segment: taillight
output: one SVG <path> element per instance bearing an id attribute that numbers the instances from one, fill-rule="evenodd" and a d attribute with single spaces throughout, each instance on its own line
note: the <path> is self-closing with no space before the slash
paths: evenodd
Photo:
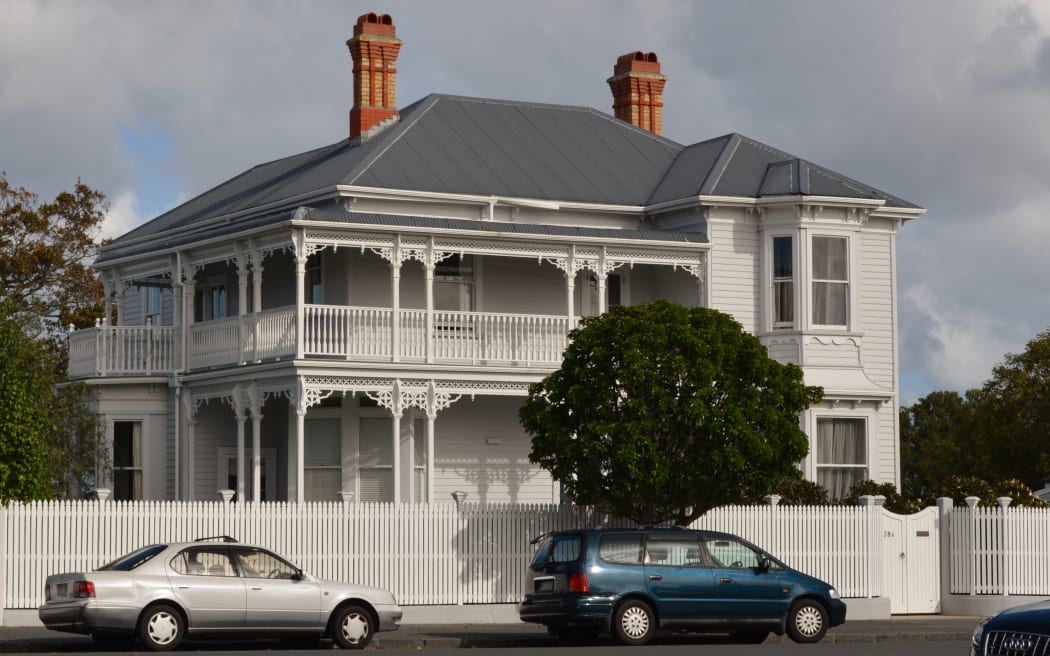
<path id="1" fill-rule="evenodd" d="M 73 587 L 73 598 L 95 598 L 95 587 L 92 581 L 75 581 Z"/>
<path id="2" fill-rule="evenodd" d="M 52 597 L 51 596 L 51 591 L 50 584 L 45 584 L 44 597 L 45 595 L 45 601 L 50 601 Z"/>
<path id="3" fill-rule="evenodd" d="M 589 592 L 589 586 L 586 574 L 581 572 L 571 574 L 568 583 L 569 590 L 572 592 L 585 593 Z"/>

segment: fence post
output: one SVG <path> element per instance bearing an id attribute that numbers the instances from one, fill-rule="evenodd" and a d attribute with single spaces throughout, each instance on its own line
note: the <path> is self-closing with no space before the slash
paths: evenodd
<path id="1" fill-rule="evenodd" d="M 970 596 L 976 596 L 977 570 L 977 553 L 976 530 L 976 506 L 980 499 L 974 496 L 968 496 L 964 499 L 969 508 L 970 530 L 970 552 L 969 556 L 970 572 Z"/>
<path id="2" fill-rule="evenodd" d="M 866 590 L 866 598 L 872 598 L 880 595 L 876 594 L 876 587 L 881 593 L 881 585 L 876 585 L 876 577 L 879 570 L 878 557 L 881 551 L 879 547 L 881 543 L 881 527 L 877 525 L 877 519 L 882 516 L 876 512 L 876 497 L 871 495 L 861 495 L 859 499 L 859 504 L 864 507 L 867 528 L 866 535 L 867 548 L 866 559 L 866 577 L 867 581 Z"/>
<path id="3" fill-rule="evenodd" d="M 951 542 L 952 522 L 954 503 L 952 499 L 947 497 L 936 498 L 936 505 L 938 509 L 938 530 L 940 538 L 939 550 L 940 554 L 940 578 L 941 602 L 943 608 L 943 600 L 949 598 L 951 594 L 952 563 Z"/>
<path id="4" fill-rule="evenodd" d="M 462 574 L 467 569 L 463 559 L 463 551 L 461 542 L 465 533 L 462 511 L 462 504 L 469 493 L 458 490 L 450 493 L 455 502 L 456 514 L 455 529 L 453 543 L 453 560 L 455 564 L 454 603 L 462 606 L 465 595 L 463 590 L 465 583 Z"/>
<path id="5" fill-rule="evenodd" d="M 1000 543 L 1001 565 L 1001 573 L 1003 590 L 1002 592 L 1003 596 L 1009 596 L 1008 556 L 1008 535 L 1009 531 L 1008 508 L 1012 501 L 1012 498 L 1007 496 L 997 497 L 997 501 L 1001 509 L 1001 538 Z"/>

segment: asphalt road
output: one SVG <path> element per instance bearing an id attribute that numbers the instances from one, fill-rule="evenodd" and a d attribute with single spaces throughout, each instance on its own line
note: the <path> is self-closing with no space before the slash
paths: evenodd
<path id="1" fill-rule="evenodd" d="M 782 636 L 770 636 L 759 648 L 777 645 L 779 656 L 790 656 L 795 650 L 803 649 L 808 656 L 864 655 L 899 656 L 899 652 L 936 656 L 942 653 L 964 656 L 972 630 L 979 618 L 931 615 L 898 616 L 885 620 L 853 621 L 832 629 L 819 645 L 796 645 Z M 497 649 L 543 649 L 547 655 L 569 648 L 577 656 L 594 649 L 606 650 L 617 645 L 608 637 L 600 638 L 594 646 L 563 646 L 550 638 L 542 626 L 520 623 L 507 624 L 405 625 L 397 631 L 377 634 L 369 648 L 387 651 L 417 651 L 423 649 L 436 652 L 466 648 L 478 650 Z M 101 651 L 89 637 L 53 632 L 37 627 L 0 627 L 0 653 L 96 653 Z M 728 650 L 736 656 L 750 654 L 751 646 L 732 644 L 724 637 L 682 633 L 658 635 L 652 646 L 674 651 L 683 648 L 702 646 L 706 656 Z M 299 645 L 268 641 L 188 642 L 179 651 L 215 651 L 219 653 L 281 650 L 285 654 L 299 653 Z M 954 646 L 951 650 L 942 652 L 946 643 Z M 127 647 L 110 653 L 129 653 Z M 301 653 L 316 653 L 316 648 Z M 321 647 L 330 647 L 329 643 L 322 642 Z"/>

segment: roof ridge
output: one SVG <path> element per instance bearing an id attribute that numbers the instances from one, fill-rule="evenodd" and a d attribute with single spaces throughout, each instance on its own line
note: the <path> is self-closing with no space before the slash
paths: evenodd
<path id="1" fill-rule="evenodd" d="M 407 131 L 427 114 L 440 99 L 438 94 L 429 94 L 404 108 L 413 116 L 408 122 L 401 121 L 371 138 L 379 143 L 385 138 L 387 142 L 380 147 L 375 148 L 370 157 L 363 157 L 343 179 L 345 184 L 351 185 L 367 171 L 379 158 L 398 142 Z M 358 144 L 359 148 L 367 142 L 363 141 Z"/>

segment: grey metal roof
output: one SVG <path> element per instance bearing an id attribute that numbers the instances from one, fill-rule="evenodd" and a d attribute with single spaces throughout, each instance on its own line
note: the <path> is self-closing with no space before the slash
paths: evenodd
<path id="1" fill-rule="evenodd" d="M 882 199 L 888 207 L 907 208 L 918 208 L 918 206 L 842 175 L 802 160 L 794 156 L 739 134 L 734 133 L 684 148 L 650 198 L 649 203 L 654 204 L 702 195 L 758 198 L 783 195 L 818 195 L 860 199 Z"/>
<path id="2" fill-rule="evenodd" d="M 701 232 L 675 232 L 655 230 L 626 230 L 540 224 L 516 223 L 385 214 L 353 212 L 328 209 L 302 208 L 291 215 L 296 219 L 303 220 L 392 227 L 410 227 L 427 229 L 458 230 L 488 233 L 498 233 L 585 238 L 643 240 L 682 243 L 706 243 L 708 238 Z"/>
<path id="3" fill-rule="evenodd" d="M 102 251 L 106 260 L 128 242 L 200 224 L 203 237 L 218 234 L 208 220 L 268 206 L 269 212 L 292 208 L 304 196 L 345 185 L 428 192 L 642 206 L 703 195 L 721 195 L 751 198 L 789 193 L 884 199 L 888 206 L 913 208 L 918 206 L 735 133 L 687 147 L 590 108 L 432 94 L 401 110 L 399 122 L 367 140 L 342 140 L 321 148 L 258 165 L 123 235 Z"/>

